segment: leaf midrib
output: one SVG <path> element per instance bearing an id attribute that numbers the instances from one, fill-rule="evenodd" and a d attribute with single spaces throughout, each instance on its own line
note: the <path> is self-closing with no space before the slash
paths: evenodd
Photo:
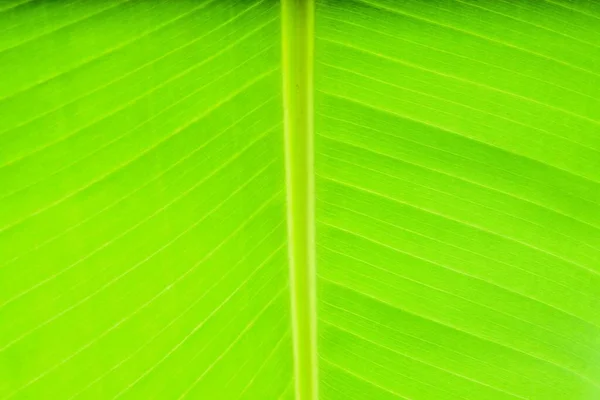
<path id="1" fill-rule="evenodd" d="M 294 374 L 296 398 L 300 400 L 316 400 L 318 396 L 317 373 L 316 293 L 314 195 L 313 65 L 314 27 L 314 0 L 282 0 L 282 69 L 287 201 L 288 240 L 292 324 L 294 355 Z"/>

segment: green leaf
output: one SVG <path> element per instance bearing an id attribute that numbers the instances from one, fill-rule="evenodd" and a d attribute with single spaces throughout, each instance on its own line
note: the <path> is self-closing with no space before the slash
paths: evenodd
<path id="1" fill-rule="evenodd" d="M 0 398 L 44 399 L 175 398 L 219 393 L 219 398 L 276 398 L 291 386 L 292 364 L 288 297 L 282 140 L 279 6 L 270 2 L 168 1 L 66 2 L 32 1 L 0 13 L 5 29 L 0 46 L 2 134 L 0 156 L 1 163 Z"/>
<path id="2" fill-rule="evenodd" d="M 317 188 L 320 356 L 322 397 L 369 399 L 600 399 L 600 319 L 598 296 L 600 292 L 600 100 L 600 8 L 593 2 L 417 1 L 412 0 L 324 1 L 317 10 L 316 74 Z"/>
<path id="3" fill-rule="evenodd" d="M 510 0 L 286 0 L 108 0 L 98 1 L 6 0 L 0 3 L 0 399 L 412 399 L 495 399 L 582 400 L 600 397 L 600 3 L 583 0 L 514 1 Z"/>

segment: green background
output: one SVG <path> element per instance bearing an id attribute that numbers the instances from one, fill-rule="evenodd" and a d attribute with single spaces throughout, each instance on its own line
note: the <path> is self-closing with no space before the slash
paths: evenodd
<path id="1" fill-rule="evenodd" d="M 293 399 L 292 315 L 289 302 L 283 133 L 280 5 L 276 1 L 193 0 L 139 0 L 111 1 L 7 0 L 0 2 L 0 399 Z M 600 4 L 594 1 L 457 0 L 321 0 L 316 5 L 315 48 L 315 149 L 320 399 L 482 399 L 592 400 L 600 398 Z"/>

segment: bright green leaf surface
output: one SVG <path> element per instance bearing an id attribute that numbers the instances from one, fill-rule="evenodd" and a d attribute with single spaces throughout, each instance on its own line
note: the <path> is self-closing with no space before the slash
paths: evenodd
<path id="1" fill-rule="evenodd" d="M 8 0 L 0 2 L 0 399 L 294 399 L 292 332 L 299 319 L 290 304 L 283 115 L 282 74 L 281 4 L 270 0 Z M 600 3 L 582 0 L 318 0 L 316 6 L 314 91 L 319 384 L 321 399 L 495 400 L 500 399 L 584 400 L 600 398 Z"/>
<path id="2" fill-rule="evenodd" d="M 28 2 L 0 13 L 2 33 L 0 41 L 0 109 L 3 116 L 0 137 L 0 255 L 0 398 L 30 399 L 193 398 L 210 393 L 224 399 L 277 397 L 291 385 L 291 349 L 285 237 L 285 202 L 283 178 L 279 6 L 266 2 L 203 1 Z"/>
<path id="3" fill-rule="evenodd" d="M 600 108 L 600 10 L 597 4 L 540 2 L 369 0 L 363 1 L 323 1 L 317 9 L 316 103 L 318 232 L 322 397 L 328 399 L 600 399 Z"/>

